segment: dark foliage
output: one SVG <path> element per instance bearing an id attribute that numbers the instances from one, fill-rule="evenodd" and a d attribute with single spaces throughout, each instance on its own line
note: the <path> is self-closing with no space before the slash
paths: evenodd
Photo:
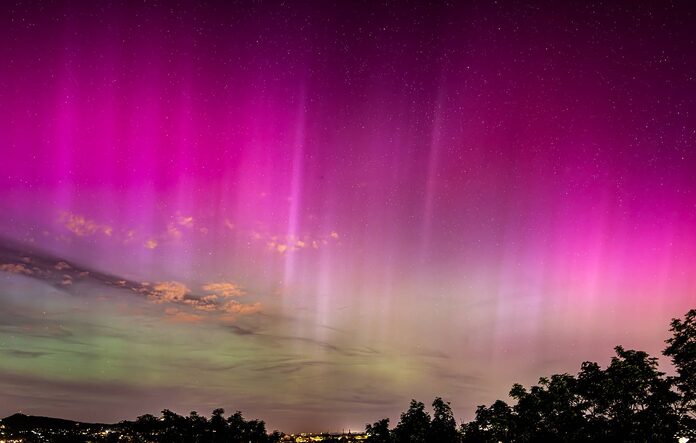
<path id="1" fill-rule="evenodd" d="M 413 400 L 390 436 L 392 443 L 448 442 L 478 443 L 577 442 L 676 442 L 679 437 L 696 438 L 696 310 L 692 310 L 682 319 L 674 319 L 671 324 L 672 336 L 663 355 L 670 357 L 679 376 L 669 377 L 659 371 L 657 359 L 644 352 L 617 347 L 609 365 L 604 369 L 594 362 L 584 362 L 577 375 L 559 374 L 541 378 L 538 384 L 528 389 L 518 384 L 513 385 L 509 395 L 515 401 L 511 406 L 499 399 L 489 407 L 479 406 L 472 421 L 462 425 L 458 432 L 454 426 L 454 419 L 449 404 L 437 397 L 433 403 L 433 419 L 425 412 L 423 403 Z M 383 420 L 367 427 L 370 442 L 388 442 L 385 428 L 389 424 Z M 379 425 L 379 434 L 374 430 Z"/>
<path id="2" fill-rule="evenodd" d="M 696 309 L 692 309 L 686 315 L 684 319 L 672 319 L 670 331 L 674 334 L 667 341 L 668 346 L 664 351 L 664 355 L 670 357 L 678 375 L 674 381 L 681 395 L 679 406 L 682 427 L 687 431 L 685 435 L 696 440 Z"/>
<path id="3" fill-rule="evenodd" d="M 694 379 L 696 360 L 696 311 L 691 310 L 684 320 L 674 319 L 672 325 L 673 337 L 669 339 L 665 355 L 671 357 L 679 377 L 668 377 L 659 371 L 657 359 L 642 351 L 626 350 L 620 346 L 615 347 L 615 355 L 604 370 L 595 362 L 584 362 L 577 376 L 562 374 L 540 379 L 539 384 L 528 389 L 518 384 L 513 386 L 509 396 L 516 402 L 512 407 L 499 400 L 490 407 L 480 406 L 473 421 L 462 426 L 462 438 L 464 442 L 603 442 L 675 442 L 679 437 L 690 436 L 694 428 Z"/>
<path id="4" fill-rule="evenodd" d="M 128 435 L 134 441 L 195 443 L 210 442 L 241 443 L 271 443 L 280 440 L 281 435 L 276 432 L 268 436 L 263 420 L 246 420 L 239 411 L 226 418 L 224 409 L 215 409 L 209 419 L 199 415 L 194 411 L 186 417 L 177 414 L 165 409 L 159 419 L 148 414 L 138 417 L 136 421 L 131 423 L 127 422 L 122 423 L 123 434 Z"/>
<path id="5" fill-rule="evenodd" d="M 368 437 L 368 441 L 372 443 L 390 443 L 391 439 L 391 436 L 389 428 L 389 419 L 385 418 L 376 422 L 373 424 L 366 424 L 366 433 Z"/>

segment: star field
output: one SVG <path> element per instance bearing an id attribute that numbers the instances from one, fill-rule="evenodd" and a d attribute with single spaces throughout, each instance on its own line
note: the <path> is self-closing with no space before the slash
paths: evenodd
<path id="1" fill-rule="evenodd" d="M 285 431 L 359 429 L 378 416 L 396 416 L 411 398 L 442 396 L 469 418 L 476 406 L 505 396 L 512 382 L 531 383 L 540 375 L 572 371 L 584 360 L 607 361 L 617 343 L 660 354 L 669 320 L 693 307 L 696 296 L 696 58 L 695 9 L 688 3 L 582 2 L 574 5 L 551 2 L 114 2 L 10 2 L 0 7 L 0 287 L 0 415 L 17 412 L 110 422 L 168 408 L 182 412 L 239 409 Z"/>

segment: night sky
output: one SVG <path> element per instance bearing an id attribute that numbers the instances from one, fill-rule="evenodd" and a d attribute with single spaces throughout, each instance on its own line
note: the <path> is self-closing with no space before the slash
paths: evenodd
<path id="1" fill-rule="evenodd" d="M 546 374 L 577 371 L 585 359 L 607 364 L 615 344 L 660 354 L 670 320 L 696 305 L 696 8 L 692 2 L 331 2 L 46 2 L 4 2 L 0 7 L 0 351 L 0 416 L 16 412 L 112 422 L 169 408 L 182 414 L 222 407 L 266 420 L 269 427 L 290 431 L 356 430 L 382 417 L 397 418 L 413 397 L 429 403 L 438 394 L 451 402 L 458 419 L 470 419 L 476 405 L 505 398 L 513 382 L 528 384 Z"/>

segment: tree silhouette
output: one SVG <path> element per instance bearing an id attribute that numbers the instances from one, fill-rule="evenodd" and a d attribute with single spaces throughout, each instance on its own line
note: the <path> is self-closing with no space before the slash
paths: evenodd
<path id="1" fill-rule="evenodd" d="M 389 419 L 385 418 L 378 421 L 373 424 L 367 424 L 365 430 L 368 437 L 367 441 L 371 443 L 390 443 L 391 439 L 391 436 L 389 428 Z"/>
<path id="2" fill-rule="evenodd" d="M 479 406 L 476 411 L 475 419 L 470 423 L 462 425 L 462 433 L 466 442 L 479 443 L 494 443 L 511 441 L 510 434 L 513 424 L 513 415 L 511 407 L 501 400 L 497 400 L 491 407 Z"/>
<path id="3" fill-rule="evenodd" d="M 495 402 L 491 407 L 479 406 L 474 420 L 462 427 L 464 442 L 540 442 L 553 441 L 576 442 L 674 442 L 678 436 L 695 437 L 696 422 L 694 386 L 696 382 L 696 310 L 690 310 L 683 320 L 675 318 L 671 324 L 672 338 L 667 340 L 668 347 L 663 354 L 670 357 L 678 373 L 678 377 L 668 377 L 658 369 L 657 359 L 641 351 L 627 350 L 620 346 L 615 347 L 616 354 L 604 370 L 595 362 L 584 362 L 577 376 L 562 374 L 540 379 L 539 384 L 528 389 L 516 383 L 511 390 L 510 397 L 517 402 L 511 406 L 501 401 Z"/>
<path id="4" fill-rule="evenodd" d="M 227 422 L 227 426 L 231 437 L 230 441 L 237 443 L 238 442 L 242 442 L 245 436 L 246 430 L 246 424 L 241 412 L 237 411 L 228 417 Z"/>
<path id="5" fill-rule="evenodd" d="M 159 426 L 158 418 L 150 414 L 145 414 L 138 417 L 132 427 L 134 431 L 140 434 L 147 435 L 151 435 L 155 433 Z"/>
<path id="6" fill-rule="evenodd" d="M 664 355 L 670 357 L 678 375 L 675 381 L 681 395 L 679 406 L 681 414 L 681 425 L 683 429 L 682 434 L 692 438 L 696 438 L 696 309 L 692 309 L 685 316 L 684 320 L 678 319 L 672 319 L 670 331 L 674 335 L 665 342 L 669 345 L 664 351 Z"/>
<path id="7" fill-rule="evenodd" d="M 411 400 L 410 407 L 406 412 L 402 413 L 399 422 L 394 430 L 394 438 L 396 443 L 425 443 L 429 442 L 428 438 L 430 426 L 430 416 L 425 410 L 424 404 L 415 400 Z"/>
<path id="8" fill-rule="evenodd" d="M 432 402 L 433 412 L 433 417 L 430 424 L 429 441 L 444 443 L 457 443 L 459 440 L 459 434 L 457 430 L 456 420 L 454 418 L 452 410 L 448 402 L 444 402 L 439 396 Z"/>
<path id="9" fill-rule="evenodd" d="M 186 436 L 187 441 L 198 443 L 209 441 L 208 431 L 208 421 L 206 417 L 200 415 L 195 411 L 191 411 L 187 418 L 188 426 Z"/>
<path id="10" fill-rule="evenodd" d="M 211 417 L 209 421 L 209 432 L 211 437 L 210 441 L 217 443 L 226 441 L 227 428 L 227 424 L 224 415 L 225 412 L 223 408 L 217 408 L 212 411 Z"/>
<path id="11" fill-rule="evenodd" d="M 617 356 L 612 358 L 611 363 L 605 371 L 603 398 L 599 398 L 607 408 L 608 427 L 607 432 L 611 438 L 617 439 L 622 438 L 643 441 L 646 436 L 650 436 L 650 441 L 673 441 L 678 429 L 679 416 L 675 407 L 679 397 L 672 389 L 672 381 L 664 377 L 664 373 L 658 371 L 658 360 L 641 351 L 625 350 L 620 346 L 616 346 Z"/>
<path id="12" fill-rule="evenodd" d="M 514 412 L 511 431 L 518 441 L 524 442 L 541 441 L 583 441 L 583 429 L 582 402 L 576 392 L 576 381 L 574 377 L 567 374 L 561 374 L 546 378 L 540 378 L 539 385 L 531 387 L 529 391 L 520 385 L 516 383 L 510 391 L 510 396 L 518 402 L 511 410 Z"/>
<path id="13" fill-rule="evenodd" d="M 186 418 L 168 409 L 164 409 L 162 413 L 160 421 L 161 429 L 162 441 L 182 443 L 186 442 L 186 435 L 182 430 L 186 429 Z"/>

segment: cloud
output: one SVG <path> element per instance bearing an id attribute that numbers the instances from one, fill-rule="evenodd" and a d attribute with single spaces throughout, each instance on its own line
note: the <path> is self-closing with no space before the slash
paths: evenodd
<path id="1" fill-rule="evenodd" d="M 192 306 L 195 310 L 207 312 L 214 312 L 218 310 L 218 305 L 212 301 L 208 299 L 207 301 L 205 297 L 199 300 L 195 299 L 190 299 L 184 300 L 184 304 L 185 303 Z"/>
<path id="2" fill-rule="evenodd" d="M 11 273 L 18 274 L 32 275 L 34 272 L 25 265 L 21 263 L 17 264 L 10 263 L 12 264 L 0 264 L 0 271 Z"/>
<path id="3" fill-rule="evenodd" d="M 13 349 L 8 349 L 1 352 L 12 357 L 23 358 L 36 358 L 50 354 L 48 352 L 36 351 L 17 350 Z"/>
<path id="4" fill-rule="evenodd" d="M 304 249 L 318 249 L 321 247 L 329 245 L 331 240 L 337 241 L 341 238 L 336 231 L 332 231 L 327 235 L 315 237 L 308 235 L 272 235 L 268 233 L 262 233 L 255 231 L 251 231 L 250 235 L 253 240 L 260 241 L 264 241 L 270 251 L 278 253 L 281 255 L 288 253 L 300 251 Z"/>
<path id="5" fill-rule="evenodd" d="M 152 285 L 142 284 L 141 292 L 147 293 L 148 299 L 155 303 L 177 304 L 181 306 L 189 306 L 199 313 L 248 315 L 260 312 L 261 308 L 261 302 L 246 304 L 240 303 L 235 300 L 223 301 L 229 298 L 242 296 L 246 294 L 237 284 L 229 282 L 219 282 L 202 285 L 202 290 L 213 293 L 202 296 L 192 294 L 190 289 L 185 284 L 175 281 L 157 282 Z M 193 322 L 202 319 L 202 316 L 176 308 L 166 308 L 165 313 L 169 316 L 176 316 L 179 321 Z"/>
<path id="6" fill-rule="evenodd" d="M 130 229 L 126 231 L 124 239 L 124 243 L 127 243 L 131 241 L 135 238 L 136 233 L 134 229 Z"/>
<path id="7" fill-rule="evenodd" d="M 152 292 L 149 293 L 148 298 L 156 303 L 173 302 L 183 302 L 186 296 L 190 291 L 184 284 L 177 282 L 169 281 L 171 282 L 161 282 L 157 283 L 152 286 Z"/>
<path id="8" fill-rule="evenodd" d="M 224 298 L 245 296 L 245 293 L 237 284 L 229 282 L 219 282 L 217 283 L 211 283 L 203 285 L 202 289 L 207 292 L 211 292 L 215 295 Z"/>
<path id="9" fill-rule="evenodd" d="M 169 223 L 167 227 L 167 235 L 172 238 L 177 239 L 177 240 L 181 238 L 182 234 L 180 230 L 173 224 Z"/>
<path id="10" fill-rule="evenodd" d="M 63 261 L 59 261 L 54 267 L 55 269 L 60 271 L 64 270 L 71 269 L 71 266 L 65 262 Z"/>
<path id="11" fill-rule="evenodd" d="M 23 246 L 12 247 L 13 243 L 0 240 L 0 264 L 0 271 L 27 276 L 66 292 L 74 294 L 83 294 L 79 288 L 84 287 L 79 283 L 103 286 L 124 290 L 133 295 L 143 297 L 155 305 L 162 305 L 164 311 L 170 307 L 178 311 L 163 312 L 169 317 L 175 316 L 175 320 L 192 322 L 207 318 L 223 321 L 234 320 L 233 316 L 252 315 L 261 311 L 261 302 L 243 304 L 231 299 L 247 295 L 240 285 L 227 281 L 213 282 L 201 285 L 200 292 L 193 290 L 183 283 L 176 281 L 163 281 L 154 283 L 135 281 L 80 266 L 49 254 L 36 252 Z"/>
<path id="12" fill-rule="evenodd" d="M 228 325 L 228 327 L 234 334 L 242 336 L 255 335 L 255 333 L 253 330 L 240 327 L 241 326 L 233 325 Z"/>
<path id="13" fill-rule="evenodd" d="M 144 245 L 147 249 L 154 249 L 158 246 L 158 242 L 154 239 L 150 239 L 146 241 Z"/>
<path id="14" fill-rule="evenodd" d="M 252 304 L 243 304 L 238 302 L 234 300 L 231 300 L 221 305 L 221 310 L 227 313 L 234 314 L 246 315 L 256 313 L 261 310 L 261 303 L 257 302 Z"/>
<path id="15" fill-rule="evenodd" d="M 164 310 L 168 319 L 176 322 L 187 323 L 194 323 L 199 322 L 204 319 L 202 316 L 182 311 L 176 308 L 168 308 Z"/>
<path id="16" fill-rule="evenodd" d="M 113 228 L 109 225 L 101 224 L 93 220 L 80 215 L 65 211 L 60 214 L 59 221 L 64 227 L 74 234 L 81 237 L 84 236 L 90 236 L 99 233 L 101 233 L 107 236 L 111 236 L 113 232 Z"/>
<path id="17" fill-rule="evenodd" d="M 194 223 L 194 218 L 191 216 L 183 216 L 179 215 L 177 218 L 177 222 L 178 224 L 187 228 L 192 228 Z"/>

